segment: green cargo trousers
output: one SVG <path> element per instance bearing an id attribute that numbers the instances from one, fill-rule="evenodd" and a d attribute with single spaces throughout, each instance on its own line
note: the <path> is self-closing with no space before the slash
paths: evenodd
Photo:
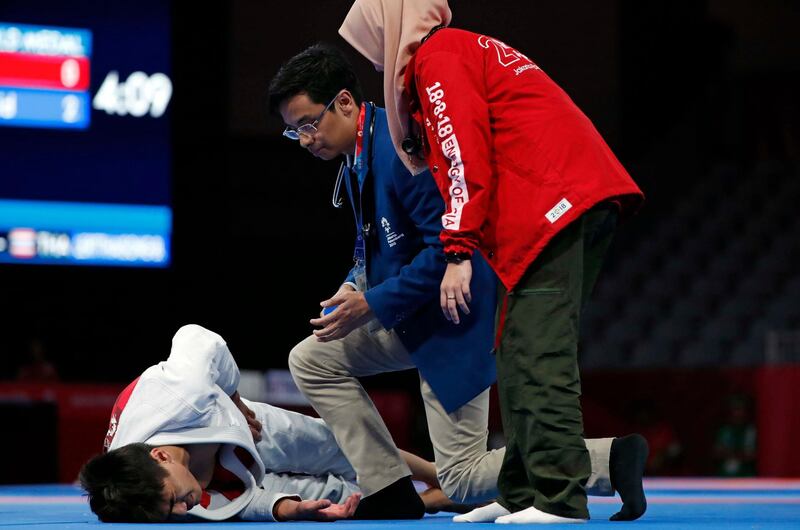
<path id="1" fill-rule="evenodd" d="M 518 284 L 508 293 L 500 283 L 498 308 L 507 303 L 500 342 L 496 352 L 499 400 L 507 444 L 505 456 L 498 481 L 499 503 L 512 513 L 533 506 L 544 512 L 564 517 L 585 519 L 589 517 L 584 486 L 590 474 L 590 459 L 583 440 L 583 425 L 580 398 L 581 391 L 577 357 L 580 312 L 594 285 L 613 234 L 617 218 L 616 208 L 604 205 L 592 209 L 559 232 L 530 266 Z"/>

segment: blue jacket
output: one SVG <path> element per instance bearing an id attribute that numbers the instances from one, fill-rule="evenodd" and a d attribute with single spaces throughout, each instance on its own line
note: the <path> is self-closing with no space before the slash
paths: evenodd
<path id="1" fill-rule="evenodd" d="M 471 314 L 462 316 L 460 325 L 454 325 L 443 317 L 439 302 L 439 287 L 446 267 L 440 235 L 444 203 L 432 177 L 428 171 L 413 177 L 397 156 L 392 143 L 384 110 L 367 103 L 364 124 L 361 167 L 352 167 L 345 179 L 347 192 L 358 224 L 360 195 L 364 192 L 364 203 L 374 194 L 373 208 L 367 208 L 363 224 L 370 223 L 370 229 L 366 238 L 366 266 L 369 288 L 365 294 L 368 304 L 383 327 L 395 330 L 420 371 L 448 413 L 469 401 L 493 383 L 496 377 L 495 362 L 492 350 L 497 290 L 497 277 L 477 252 L 472 259 L 473 268 Z M 346 281 L 355 282 L 352 269 Z"/>

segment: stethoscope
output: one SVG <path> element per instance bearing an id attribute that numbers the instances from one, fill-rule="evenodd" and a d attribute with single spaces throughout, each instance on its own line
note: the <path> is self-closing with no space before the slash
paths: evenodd
<path id="1" fill-rule="evenodd" d="M 347 155 L 345 159 L 341 162 L 337 175 L 332 197 L 332 205 L 336 208 L 342 208 L 344 201 L 341 191 L 341 187 L 346 169 L 350 166 L 349 161 L 349 155 Z M 376 114 L 374 103 L 368 102 L 371 112 L 369 128 L 369 136 L 368 147 L 370 161 L 372 158 L 372 150 L 374 137 L 373 134 Z"/>

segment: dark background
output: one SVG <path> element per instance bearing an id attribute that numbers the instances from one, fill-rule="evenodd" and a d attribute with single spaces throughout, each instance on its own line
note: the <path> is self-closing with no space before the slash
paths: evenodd
<path id="1" fill-rule="evenodd" d="M 281 136 L 281 121 L 266 115 L 264 93 L 269 80 L 284 60 L 320 39 L 337 45 L 353 59 L 368 98 L 381 103 L 381 77 L 335 33 L 351 4 L 343 1 L 265 2 L 254 0 L 214 1 L 198 3 L 176 2 L 172 5 L 174 94 L 171 104 L 173 161 L 174 261 L 170 270 L 4 266 L 0 270 L 0 378 L 13 379 L 33 336 L 42 340 L 63 381 L 125 382 L 167 355 L 172 334 L 181 324 L 200 323 L 225 337 L 241 368 L 285 368 L 288 350 L 312 330 L 307 321 L 318 313 L 318 303 L 336 290 L 349 267 L 353 227 L 349 211 L 332 209 L 330 199 L 338 163 L 318 161 Z M 616 271 L 623 257 L 656 237 L 655 227 L 680 206 L 687 192 L 723 165 L 745 175 L 769 161 L 796 170 L 798 158 L 798 97 L 800 93 L 800 48 L 796 34 L 800 23 L 800 2 L 773 0 L 638 1 L 632 0 L 533 2 L 451 0 L 453 26 L 489 34 L 526 53 L 569 93 L 594 123 L 648 197 L 642 213 L 620 229 L 606 272 Z M 381 387 L 414 386 L 413 376 L 380 379 Z M 728 183 L 715 183 L 710 194 L 724 199 Z M 638 272 L 645 276 L 658 273 L 650 262 Z M 599 307 L 598 312 L 612 315 L 619 307 Z M 590 342 L 596 329 L 586 332 Z"/>

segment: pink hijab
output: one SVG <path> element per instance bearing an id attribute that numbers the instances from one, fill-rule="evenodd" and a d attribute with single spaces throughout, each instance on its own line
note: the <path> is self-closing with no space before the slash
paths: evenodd
<path id="1" fill-rule="evenodd" d="M 440 24 L 449 25 L 452 16 L 446 0 L 356 0 L 339 30 L 340 35 L 359 52 L 372 62 L 376 69 L 384 72 L 384 96 L 389 128 L 397 154 L 413 175 L 428 168 L 423 160 L 408 155 L 400 147 L 404 138 L 408 135 L 408 99 L 404 93 L 404 77 L 407 64 L 419 46 L 421 39 L 427 35 L 431 29 Z"/>

